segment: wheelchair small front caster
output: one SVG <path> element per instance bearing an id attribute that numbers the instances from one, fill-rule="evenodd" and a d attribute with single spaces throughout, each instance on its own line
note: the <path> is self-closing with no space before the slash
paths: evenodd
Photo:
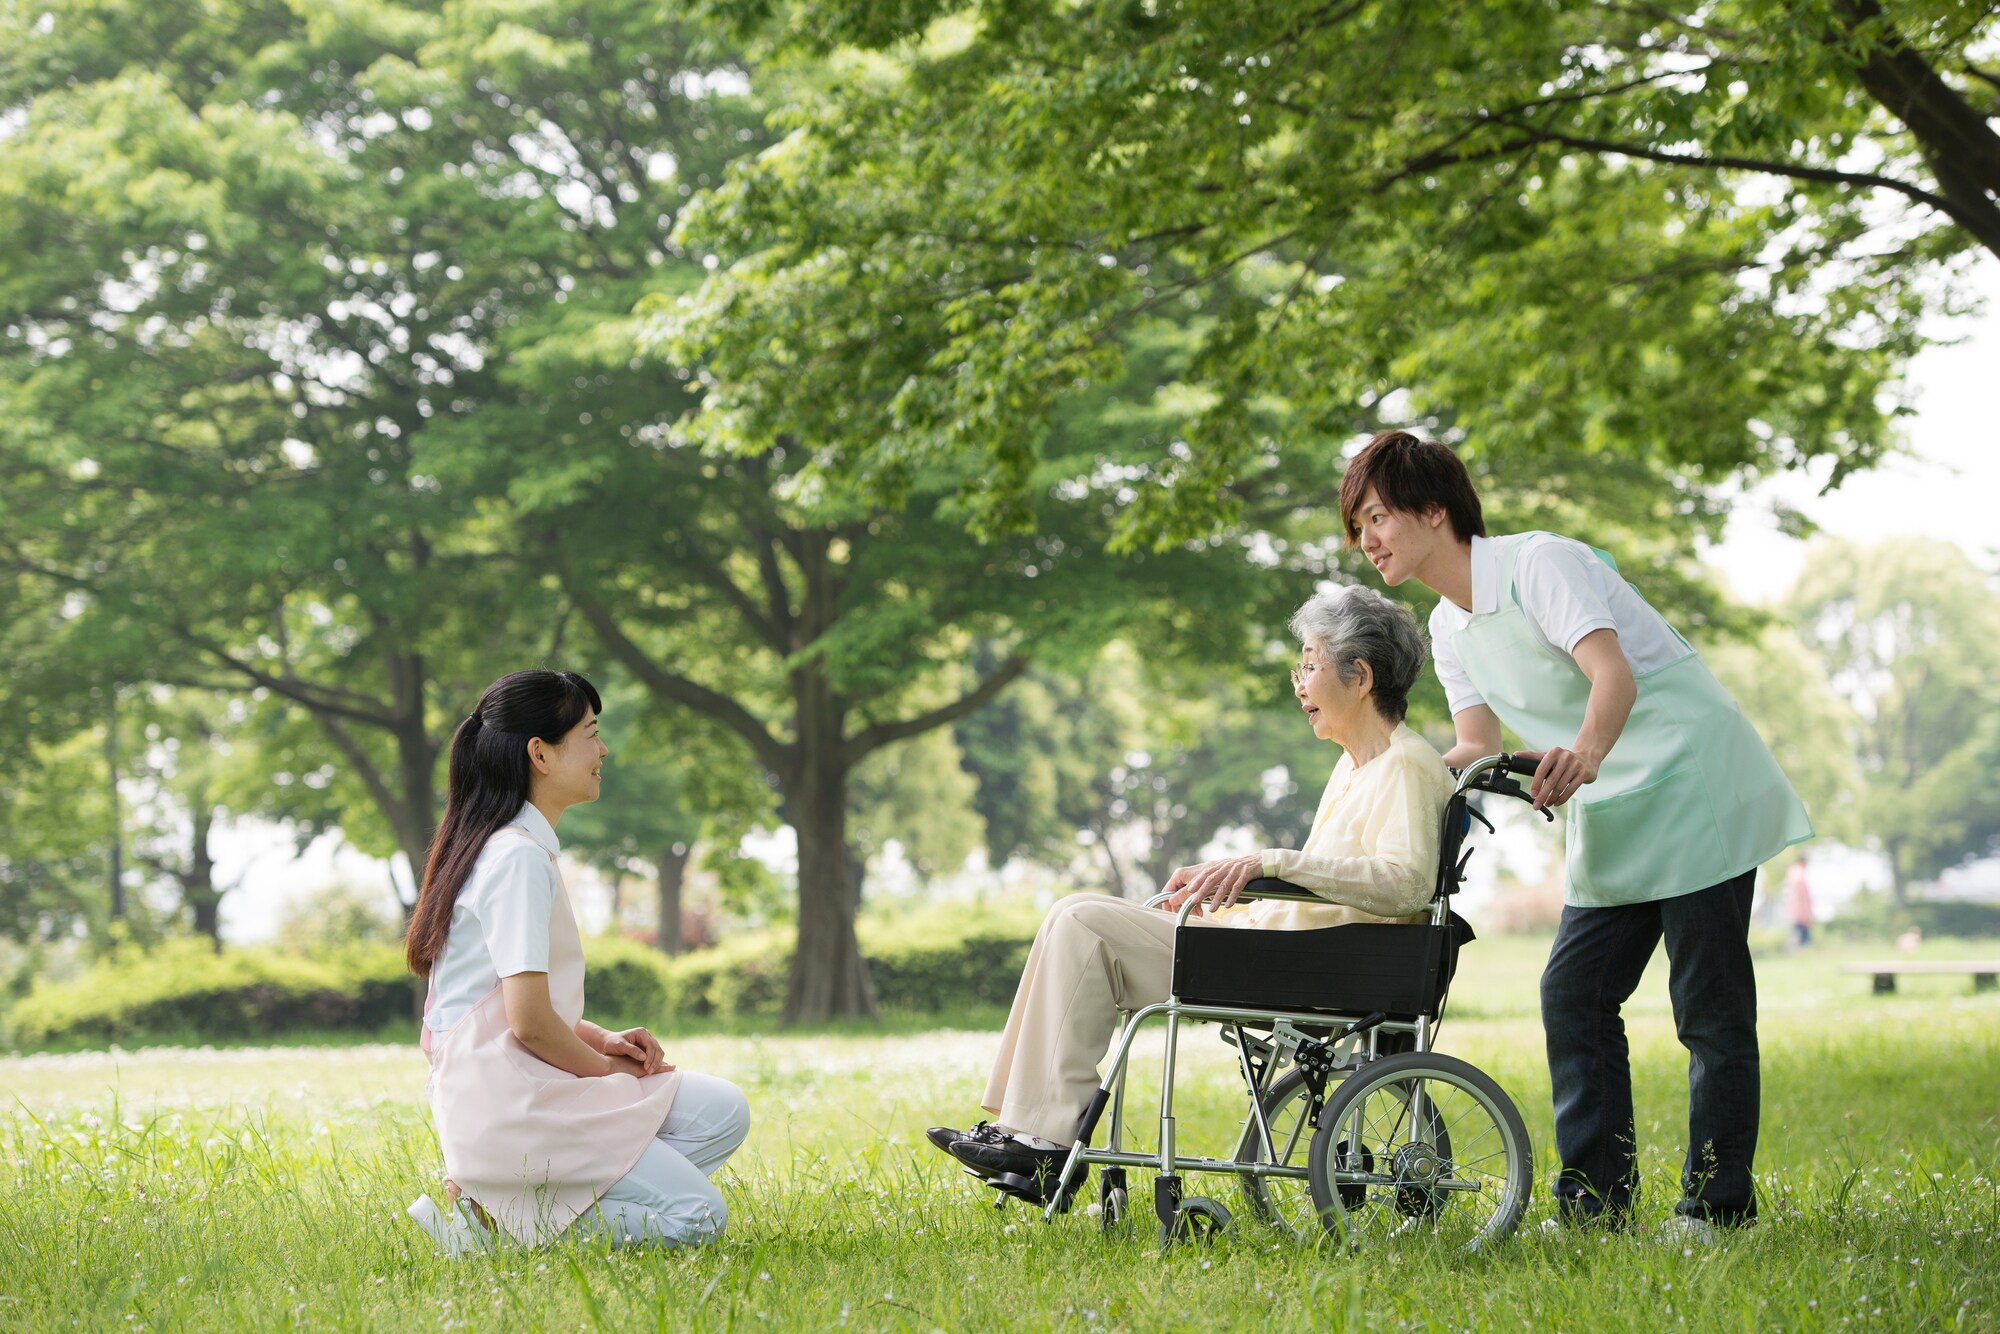
<path id="1" fill-rule="evenodd" d="M 1105 1169 L 1100 1180 L 1100 1223 L 1102 1231 L 1109 1232 L 1129 1221 L 1130 1213 L 1129 1191 L 1124 1169 L 1114 1167 Z"/>
<path id="2" fill-rule="evenodd" d="M 1182 1198 L 1171 1220 L 1162 1224 L 1160 1237 L 1162 1249 L 1169 1249 L 1183 1242 L 1195 1242 L 1206 1246 L 1231 1228 L 1231 1216 L 1228 1210 L 1216 1200 L 1199 1196 Z"/>

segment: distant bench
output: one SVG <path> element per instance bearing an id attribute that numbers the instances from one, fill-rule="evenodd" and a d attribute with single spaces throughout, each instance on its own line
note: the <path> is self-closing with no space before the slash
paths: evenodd
<path id="1" fill-rule="evenodd" d="M 1968 960 L 1964 961 L 1907 960 L 1894 962 L 1862 962 L 1843 964 L 1840 969 L 1845 974 L 1872 974 L 1874 994 L 1893 994 L 1896 990 L 1896 975 L 1901 974 L 1970 974 L 1973 978 L 1974 992 L 1981 992 L 1996 989 L 1996 975 L 2000 975 L 2000 962 Z"/>

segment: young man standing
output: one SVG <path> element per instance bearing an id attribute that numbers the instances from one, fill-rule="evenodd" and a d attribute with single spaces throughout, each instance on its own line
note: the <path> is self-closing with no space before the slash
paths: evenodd
<path id="1" fill-rule="evenodd" d="M 1697 654 L 1617 572 L 1607 554 L 1552 533 L 1487 538 L 1478 496 L 1465 466 L 1448 448 L 1402 431 L 1375 437 L 1346 469 L 1339 498 L 1344 529 L 1391 587 L 1414 578 L 1441 596 L 1430 623 L 1434 660 L 1454 717 L 1457 743 L 1444 759 L 1454 767 L 1501 749 L 1503 724 L 1543 756 L 1529 788 L 1537 808 L 1566 808 L 1565 908 L 1540 988 L 1561 1168 L 1554 1190 L 1562 1220 L 1620 1225 L 1629 1217 L 1638 1173 L 1627 1041 L 1620 1011 L 1663 938 L 1670 962 L 1670 990 L 1678 1037 L 1689 1052 L 1689 1144 L 1673 1229 L 1701 1238 L 1756 1217 L 1752 1176 L 1760 1100 L 1755 981 L 1746 935 L 1756 868 L 1784 847 L 1813 836 L 1811 821 L 1767 747 Z"/>

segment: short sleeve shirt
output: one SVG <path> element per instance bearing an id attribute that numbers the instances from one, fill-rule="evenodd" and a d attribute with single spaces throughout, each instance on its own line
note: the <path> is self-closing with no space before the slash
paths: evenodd
<path id="1" fill-rule="evenodd" d="M 1552 533 L 1529 536 L 1515 561 L 1514 593 L 1531 633 L 1552 652 L 1570 655 L 1585 636 L 1599 629 L 1613 629 L 1635 675 L 1645 675 L 1693 652 L 1664 619 L 1617 573 L 1584 544 Z M 1436 668 L 1453 715 L 1486 702 L 1452 651 L 1451 638 L 1475 618 L 1500 610 L 1507 592 L 1500 586 L 1502 539 L 1472 538 L 1473 608 L 1468 611 L 1443 598 L 1432 612 L 1429 626 Z"/>
<path id="2" fill-rule="evenodd" d="M 550 927 L 558 885 L 553 858 L 560 848 L 553 829 L 535 807 L 526 804 L 513 820 L 490 837 L 462 888 L 454 908 L 446 946 L 431 970 L 431 1004 L 426 1022 L 434 1033 L 442 1034 L 486 997 L 505 976 L 549 970 Z"/>

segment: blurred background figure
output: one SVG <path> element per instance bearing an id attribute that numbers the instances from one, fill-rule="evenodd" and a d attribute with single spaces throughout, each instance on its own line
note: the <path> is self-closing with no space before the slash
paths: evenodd
<path id="1" fill-rule="evenodd" d="M 1787 917 L 1790 923 L 1793 947 L 1803 949 L 1810 944 L 1812 929 L 1816 923 L 1808 879 L 1807 864 L 1808 858 L 1802 853 L 1787 871 L 1785 882 L 1785 900 Z"/>

